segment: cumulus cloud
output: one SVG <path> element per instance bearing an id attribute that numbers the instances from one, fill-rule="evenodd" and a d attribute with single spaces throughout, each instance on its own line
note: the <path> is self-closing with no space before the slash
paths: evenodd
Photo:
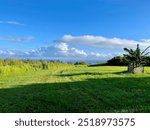
<path id="1" fill-rule="evenodd" d="M 31 37 L 18 38 L 10 38 L 6 37 L 8 38 L 4 37 L 0 37 L 0 42 L 7 42 L 18 43 L 29 42 L 33 40 L 34 38 L 30 36 Z"/>
<path id="2" fill-rule="evenodd" d="M 87 56 L 86 52 L 83 51 L 85 50 L 81 50 L 76 48 L 69 48 L 69 45 L 68 47 L 67 43 L 62 42 L 58 44 L 54 47 L 57 49 L 57 54 L 59 54 L 70 57 L 80 57 L 78 56 L 83 57 Z"/>
<path id="3" fill-rule="evenodd" d="M 69 45 L 67 43 L 61 42 L 59 43 L 54 46 L 44 48 L 40 49 L 45 51 L 43 52 L 48 52 L 43 55 L 44 56 L 49 55 L 47 56 L 53 55 L 55 57 L 64 57 L 68 58 L 83 59 L 88 59 L 103 58 L 110 58 L 114 56 L 115 55 L 108 53 L 110 54 L 106 53 L 108 54 L 101 53 L 89 52 L 87 52 L 82 49 L 75 48 L 73 47 L 69 47 Z M 51 54 L 47 54 L 49 53 L 51 52 Z"/>
<path id="4" fill-rule="evenodd" d="M 68 45 L 67 44 L 62 42 L 62 43 L 56 45 L 55 47 L 55 49 L 56 47 L 58 52 L 63 54 L 67 56 L 68 56 L 68 50 L 69 52 Z"/>
<path id="5" fill-rule="evenodd" d="M 148 47 L 146 46 L 150 45 L 150 39 L 142 39 L 142 41 L 138 41 L 125 39 L 118 38 L 114 37 L 115 38 L 109 38 L 101 36 L 96 36 L 88 35 L 80 36 L 64 35 L 62 39 L 60 40 L 62 41 L 69 44 L 80 44 L 89 45 L 101 48 L 122 48 L 126 47 L 131 48 L 135 48 L 137 44 L 140 44 L 140 47 L 143 48 Z"/>
<path id="6" fill-rule="evenodd" d="M 14 58 L 12 57 L 19 58 L 34 58 L 39 59 L 43 58 L 48 59 L 70 59 L 83 60 L 87 60 L 98 59 L 96 60 L 112 58 L 115 55 L 109 54 L 98 53 L 92 52 L 85 52 L 84 50 L 76 48 L 73 48 L 69 47 L 67 43 L 62 42 L 52 46 L 46 47 L 42 47 L 40 48 L 27 51 L 23 51 L 7 50 L 0 50 L 0 57 L 9 57 Z"/>
<path id="7" fill-rule="evenodd" d="M 5 24 L 18 25 L 22 26 L 25 25 L 21 23 L 16 21 L 0 21 L 1 24 Z"/>

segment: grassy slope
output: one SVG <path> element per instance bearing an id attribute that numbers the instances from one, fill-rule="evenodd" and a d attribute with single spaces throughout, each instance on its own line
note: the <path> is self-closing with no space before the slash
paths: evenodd
<path id="1" fill-rule="evenodd" d="M 150 112 L 150 68 L 145 69 L 146 74 L 137 74 L 137 75 L 121 73 L 126 70 L 126 67 L 119 67 L 101 66 L 99 67 L 65 67 L 61 67 L 56 69 L 52 71 L 48 70 L 41 70 L 20 75 L 13 76 L 0 76 L 0 112 Z"/>

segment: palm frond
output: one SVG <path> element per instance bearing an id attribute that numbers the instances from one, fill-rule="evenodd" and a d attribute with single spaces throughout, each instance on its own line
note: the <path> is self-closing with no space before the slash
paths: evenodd
<path id="1" fill-rule="evenodd" d="M 144 56 L 145 56 L 149 54 L 150 52 L 148 52 L 143 55 Z"/>
<path id="2" fill-rule="evenodd" d="M 150 47 L 149 45 L 141 54 L 143 55 Z"/>

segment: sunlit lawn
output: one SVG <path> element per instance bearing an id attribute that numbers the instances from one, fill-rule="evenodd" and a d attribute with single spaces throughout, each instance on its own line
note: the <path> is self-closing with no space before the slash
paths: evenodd
<path id="1" fill-rule="evenodd" d="M 12 75 L 11 74 L 6 76 L 1 75 L 0 80 L 0 112 L 150 112 L 150 67 L 145 67 L 145 74 L 131 74 L 125 73 L 127 67 L 103 66 L 95 67 L 79 66 L 69 68 L 65 68 L 61 67 L 56 69 L 52 71 L 48 70 L 42 70 L 25 73 L 24 74 Z"/>

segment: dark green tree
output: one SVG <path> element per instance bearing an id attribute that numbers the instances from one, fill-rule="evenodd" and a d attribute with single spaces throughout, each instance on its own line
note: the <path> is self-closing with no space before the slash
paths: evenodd
<path id="1" fill-rule="evenodd" d="M 136 50 L 125 48 L 123 49 L 129 54 L 124 54 L 124 56 L 127 60 L 129 64 L 130 67 L 131 65 L 132 69 L 142 66 L 145 64 L 145 56 L 149 54 L 150 53 L 146 51 L 150 48 L 150 46 L 148 46 L 145 50 L 141 52 L 140 47 L 139 49 L 139 44 L 137 44 L 137 46 Z"/>

